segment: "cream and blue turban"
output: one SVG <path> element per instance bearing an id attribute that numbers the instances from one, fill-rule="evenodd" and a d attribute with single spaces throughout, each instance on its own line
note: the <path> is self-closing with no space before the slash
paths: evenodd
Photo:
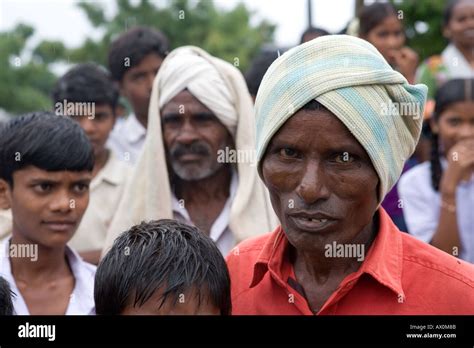
<path id="1" fill-rule="evenodd" d="M 263 79 L 257 95 L 255 109 L 257 120 L 257 158 L 259 167 L 271 139 L 289 118 L 311 100 L 316 100 L 330 111 L 346 126 L 367 152 L 380 179 L 379 203 L 396 183 L 401 173 L 405 162 L 413 153 L 421 132 L 427 89 L 425 85 L 410 85 L 400 73 L 393 70 L 376 48 L 365 40 L 345 35 L 334 35 L 320 37 L 287 51 L 270 66 Z"/>

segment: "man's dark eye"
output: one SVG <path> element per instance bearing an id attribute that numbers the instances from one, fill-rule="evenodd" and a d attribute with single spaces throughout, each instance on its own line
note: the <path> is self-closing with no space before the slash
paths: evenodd
<path id="1" fill-rule="evenodd" d="M 338 163 L 343 164 L 352 163 L 355 159 L 353 155 L 347 152 L 343 152 L 336 155 L 335 160 Z"/>
<path id="2" fill-rule="evenodd" d="M 44 193 L 50 191 L 52 187 L 52 185 L 48 183 L 41 183 L 36 185 L 35 184 L 34 188 L 37 192 Z"/>
<path id="3" fill-rule="evenodd" d="M 195 120 L 199 122 L 206 122 L 210 121 L 214 119 L 214 116 L 211 114 L 205 113 L 201 113 L 203 114 L 196 114 L 194 117 Z"/>
<path id="4" fill-rule="evenodd" d="M 280 149 L 279 153 L 282 157 L 287 158 L 294 158 L 297 156 L 297 152 L 294 149 L 286 147 L 281 149 Z"/>
<path id="5" fill-rule="evenodd" d="M 94 115 L 94 119 L 100 121 L 106 119 L 107 115 L 108 114 L 101 113 L 100 114 L 96 114 Z"/>
<path id="6" fill-rule="evenodd" d="M 166 124 L 175 125 L 179 123 L 180 121 L 180 117 L 176 115 L 172 115 L 168 116 L 165 116 L 163 121 L 165 125 Z"/>
<path id="7" fill-rule="evenodd" d="M 74 185 L 74 190 L 79 193 L 81 193 L 85 192 L 89 189 L 89 185 L 87 184 L 81 183 Z"/>
<path id="8" fill-rule="evenodd" d="M 142 73 L 141 74 L 137 74 L 132 77 L 132 80 L 137 81 L 144 79 L 146 75 Z"/>
<path id="9" fill-rule="evenodd" d="M 453 118 L 448 120 L 449 125 L 454 126 L 458 126 L 461 122 L 460 120 L 456 118 Z"/>

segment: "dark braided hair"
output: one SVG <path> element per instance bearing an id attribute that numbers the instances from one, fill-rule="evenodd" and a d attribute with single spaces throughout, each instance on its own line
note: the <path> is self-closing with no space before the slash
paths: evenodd
<path id="1" fill-rule="evenodd" d="M 474 100 L 473 90 L 474 92 L 474 79 L 452 79 L 443 84 L 438 90 L 435 97 L 435 109 L 433 115 L 433 119 L 438 124 L 441 114 L 453 104 L 457 102 L 460 102 L 468 100 Z M 431 132 L 431 141 L 432 145 L 431 152 L 431 174 L 432 186 L 435 191 L 439 191 L 442 174 L 442 169 L 439 150 L 439 136 L 437 133 Z"/>

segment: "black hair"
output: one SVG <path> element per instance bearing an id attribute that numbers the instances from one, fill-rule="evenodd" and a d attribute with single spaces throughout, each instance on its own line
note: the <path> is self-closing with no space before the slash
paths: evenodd
<path id="1" fill-rule="evenodd" d="M 259 54 L 252 62 L 250 67 L 245 74 L 245 78 L 247 86 L 251 95 L 256 96 L 260 85 L 263 78 L 267 70 L 274 60 L 278 58 L 278 53 L 274 50 L 269 51 L 264 51 Z"/>
<path id="2" fill-rule="evenodd" d="M 320 36 L 330 35 L 330 33 L 326 30 L 318 27 L 314 27 L 310 26 L 302 33 L 300 40 L 300 44 L 304 43 L 304 38 L 306 35 L 313 34 Z"/>
<path id="3" fill-rule="evenodd" d="M 57 81 L 53 89 L 52 94 L 53 103 L 61 103 L 65 100 L 68 102 L 92 102 L 101 105 L 109 105 L 114 111 L 117 105 L 119 96 L 119 92 L 117 87 L 106 70 L 98 65 L 91 63 L 86 63 L 75 66 L 70 70 Z"/>
<path id="4" fill-rule="evenodd" d="M 0 277 L 0 316 L 3 315 L 13 315 L 14 313 L 14 309 L 12 301 L 12 296 L 15 296 L 14 295 L 10 288 L 9 284 L 4 278 Z"/>
<path id="5" fill-rule="evenodd" d="M 148 27 L 137 26 L 132 28 L 121 35 L 112 42 L 108 55 L 108 66 L 114 80 L 121 81 L 126 71 L 131 68 L 139 64 L 145 56 L 151 53 L 155 53 L 164 59 L 168 53 L 169 47 L 168 40 L 162 32 Z"/>
<path id="6" fill-rule="evenodd" d="M 435 109 L 432 117 L 435 122 L 439 122 L 440 115 L 454 103 L 470 100 L 470 101 L 474 100 L 474 79 L 452 79 L 443 84 L 437 91 L 435 97 Z M 431 132 L 431 156 L 430 160 L 431 164 L 431 174 L 432 186 L 434 190 L 439 191 L 439 187 L 442 174 L 442 169 L 439 151 L 439 136 L 437 133 Z"/>
<path id="7" fill-rule="evenodd" d="M 377 2 L 367 6 L 363 6 L 358 15 L 359 21 L 359 36 L 366 37 L 369 33 L 369 32 L 379 25 L 387 18 L 394 15 L 397 16 L 397 11 L 393 4 L 389 3 L 381 3 Z"/>
<path id="8" fill-rule="evenodd" d="M 31 165 L 46 171 L 92 171 L 94 164 L 94 156 L 92 146 L 79 124 L 67 117 L 56 115 L 50 111 L 38 111 L 13 118 L 0 128 L 0 178 L 6 180 L 13 188 L 13 176 L 14 172 Z"/>
<path id="9" fill-rule="evenodd" d="M 443 26 L 446 27 L 449 23 L 452 17 L 452 16 L 454 9 L 458 4 L 462 0 L 450 0 L 446 5 L 443 12 Z"/>
<path id="10" fill-rule="evenodd" d="M 169 297 L 176 305 L 179 295 L 197 289 L 199 301 L 208 300 L 221 310 L 221 314 L 226 315 L 231 314 L 230 278 L 224 258 L 212 240 L 197 228 L 172 220 L 164 219 L 155 221 L 145 222 L 132 227 L 117 238 L 113 245 L 98 266 L 95 278 L 94 296 L 97 314 L 121 314 L 128 304 L 141 307 L 157 290 L 162 291 L 160 309 Z"/>

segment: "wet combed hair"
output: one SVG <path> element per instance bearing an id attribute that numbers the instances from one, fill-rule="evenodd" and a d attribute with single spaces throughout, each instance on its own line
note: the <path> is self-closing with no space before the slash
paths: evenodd
<path id="1" fill-rule="evenodd" d="M 437 91 L 435 97 L 435 109 L 433 115 L 434 120 L 437 124 L 442 113 L 454 103 L 466 101 L 474 101 L 474 79 L 452 79 L 441 86 Z M 442 169 L 439 150 L 439 135 L 435 133 L 431 132 L 432 141 L 431 156 L 431 174 L 432 186 L 434 190 L 439 191 L 439 187 L 442 174 Z"/>
<path id="2" fill-rule="evenodd" d="M 53 89 L 52 94 L 53 103 L 62 102 L 65 100 L 68 102 L 92 102 L 98 105 L 109 105 L 114 112 L 118 102 L 119 96 L 119 91 L 109 74 L 105 69 L 93 63 L 85 63 L 75 66 L 70 70 L 57 81 Z"/>
<path id="3" fill-rule="evenodd" d="M 94 156 L 92 146 L 79 124 L 68 117 L 59 116 L 50 111 L 39 111 L 15 117 L 0 128 L 0 179 L 4 179 L 13 187 L 13 173 L 28 166 L 33 166 L 46 171 L 92 171 L 94 164 Z"/>
<path id="4" fill-rule="evenodd" d="M 245 78 L 247 86 L 251 95 L 256 96 L 263 77 L 271 64 L 272 64 L 274 60 L 278 58 L 278 53 L 274 50 L 269 51 L 264 51 L 259 54 L 252 62 L 250 67 L 245 74 Z"/>
<path id="5" fill-rule="evenodd" d="M 14 309 L 12 301 L 12 296 L 15 296 L 14 295 L 10 288 L 9 284 L 4 278 L 0 277 L 0 315 L 13 315 L 14 313 Z"/>
<path id="6" fill-rule="evenodd" d="M 168 40 L 162 32 L 152 28 L 139 26 L 131 29 L 121 35 L 112 42 L 108 55 L 108 66 L 114 80 L 121 81 L 126 71 L 140 63 L 144 57 L 151 53 L 155 53 L 164 59 L 168 53 L 169 47 Z M 130 63 L 125 65 L 127 57 Z"/>
<path id="7" fill-rule="evenodd" d="M 152 297 L 156 291 L 161 291 L 161 300 L 156 306 L 160 309 L 168 299 L 176 304 L 180 294 L 185 294 L 196 290 L 199 302 L 208 301 L 220 309 L 223 316 L 231 314 L 230 279 L 225 260 L 212 240 L 196 228 L 173 220 L 164 219 L 156 221 L 144 222 L 131 228 L 119 236 L 98 266 L 95 278 L 95 284 L 94 295 L 97 314 L 117 315 L 122 313 L 128 305 L 139 307 Z"/>
<path id="8" fill-rule="evenodd" d="M 304 38 L 306 35 L 313 34 L 320 36 L 330 35 L 330 34 L 327 30 L 317 27 L 308 27 L 302 34 L 300 39 L 300 43 L 301 45 L 304 41 Z"/>
<path id="9" fill-rule="evenodd" d="M 377 2 L 368 6 L 364 6 L 360 11 L 358 15 L 359 21 L 359 35 L 364 37 L 368 35 L 370 31 L 379 25 L 387 18 L 394 15 L 397 16 L 397 11 L 395 7 L 390 3 L 381 3 Z"/>

